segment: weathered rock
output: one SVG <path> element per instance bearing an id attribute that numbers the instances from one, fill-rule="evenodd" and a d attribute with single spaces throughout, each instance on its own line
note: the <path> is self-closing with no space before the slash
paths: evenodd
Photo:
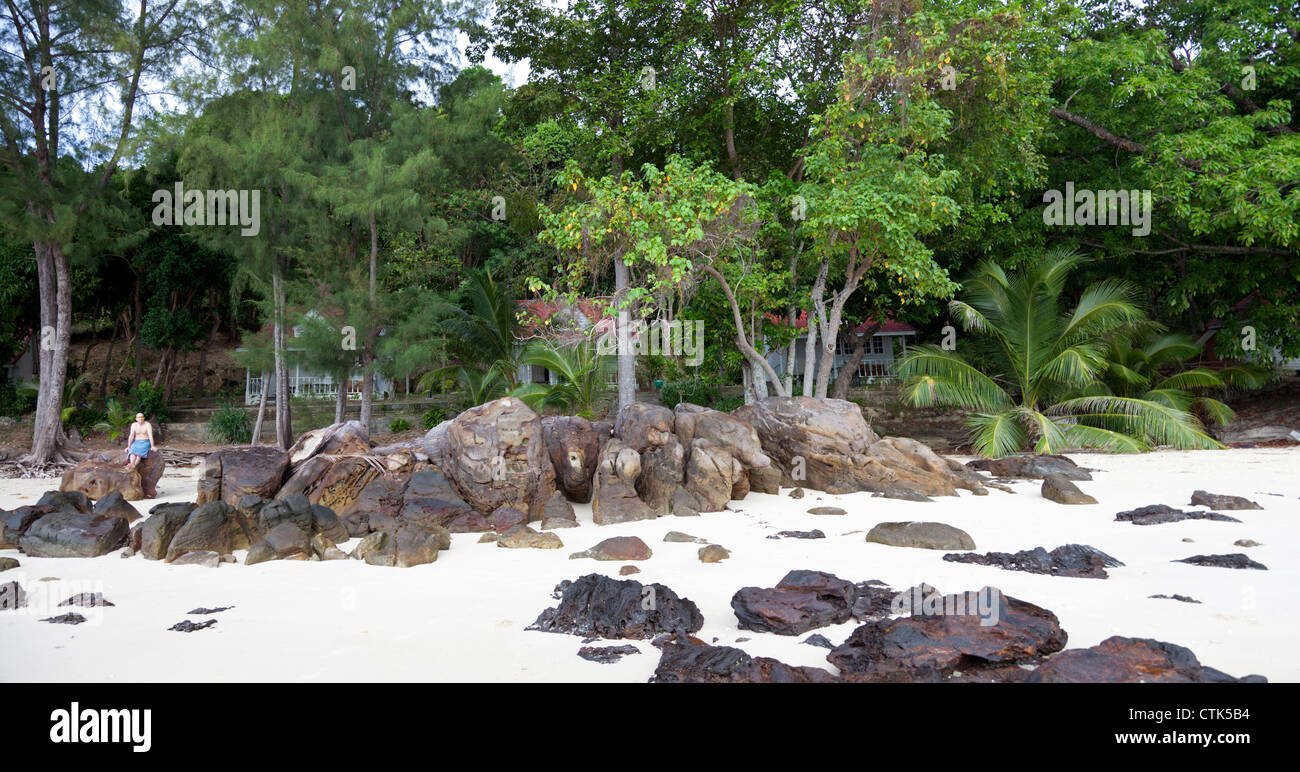
<path id="1" fill-rule="evenodd" d="M 193 502 L 158 505 L 150 509 L 150 516 L 146 518 L 140 532 L 140 547 L 137 551 L 146 559 L 155 560 L 164 559 L 174 536 L 186 522 L 190 513 L 197 507 Z"/>
<path id="2" fill-rule="evenodd" d="M 563 548 L 563 543 L 555 533 L 540 533 L 520 523 L 501 534 L 496 543 L 498 547 L 514 549 L 554 549 Z"/>
<path id="3" fill-rule="evenodd" d="M 189 620 L 184 620 L 168 628 L 169 631 L 187 632 L 186 633 L 207 629 L 217 624 L 218 620 L 212 619 L 201 623 L 195 623 Z"/>
<path id="4" fill-rule="evenodd" d="M 0 557 L 0 572 L 14 569 L 20 567 L 20 562 L 16 559 L 7 556 L 5 557 Z"/>
<path id="5" fill-rule="evenodd" d="M 584 503 L 591 501 L 593 478 L 599 461 L 601 449 L 609 437 L 608 431 L 602 436 L 588 419 L 577 416 L 557 416 L 542 418 L 542 431 L 548 456 L 555 473 L 556 486 L 568 500 Z"/>
<path id="6" fill-rule="evenodd" d="M 932 502 L 935 500 L 930 497 L 905 487 L 896 485 L 890 485 L 880 492 L 872 493 L 873 497 L 881 497 L 901 500 L 921 502 Z"/>
<path id="7" fill-rule="evenodd" d="M 715 563 L 720 562 L 730 557 L 730 552 L 720 545 L 712 544 L 702 547 L 698 551 L 698 559 L 704 563 Z"/>
<path id="8" fill-rule="evenodd" d="M 744 474 L 744 467 L 732 454 L 728 448 L 706 438 L 697 438 L 691 442 L 685 468 L 685 488 L 699 503 L 701 512 L 721 511 L 732 498 L 733 492 Z"/>
<path id="9" fill-rule="evenodd" d="M 674 492 L 672 502 L 672 515 L 677 516 L 697 517 L 701 514 L 698 510 L 700 505 L 695 496 L 684 488 L 679 488 Z"/>
<path id="10" fill-rule="evenodd" d="M 550 530 L 570 528 L 575 528 L 580 526 L 576 519 L 564 518 L 552 518 L 548 517 L 541 522 L 540 530 Z"/>
<path id="11" fill-rule="evenodd" d="M 1233 553 L 1231 554 L 1209 555 L 1198 555 L 1183 559 L 1172 561 L 1201 566 L 1241 569 L 1267 570 L 1266 566 L 1251 559 L 1243 553 Z"/>
<path id="12" fill-rule="evenodd" d="M 1196 604 L 1200 604 L 1200 601 L 1190 597 L 1178 594 L 1171 595 L 1163 594 L 1155 594 L 1153 595 L 1147 596 L 1154 599 L 1170 599 L 1182 602 Z"/>
<path id="13" fill-rule="evenodd" d="M 1194 506 L 1204 506 L 1214 510 L 1256 510 L 1263 509 L 1259 504 L 1243 497 L 1230 495 L 1208 493 L 1202 490 L 1196 490 L 1192 495 L 1190 504 Z"/>
<path id="14" fill-rule="evenodd" d="M 21 584 L 15 580 L 10 582 L 0 583 L 0 610 L 16 610 L 27 606 L 27 595 Z"/>
<path id="15" fill-rule="evenodd" d="M 312 521 L 311 533 L 316 534 L 321 534 L 334 543 L 346 541 L 351 537 L 333 510 L 328 507 L 318 504 L 313 504 L 310 509 Z"/>
<path id="16" fill-rule="evenodd" d="M 117 549 L 126 543 L 129 529 L 126 521 L 119 517 L 107 515 L 89 514 L 73 511 L 56 511 L 42 516 L 31 523 L 19 540 L 19 547 L 22 552 L 33 557 L 96 557 Z"/>
<path id="17" fill-rule="evenodd" d="M 387 531 L 378 531 L 365 536 L 349 556 L 354 559 L 360 559 L 370 565 L 395 566 L 396 544 Z"/>
<path id="18" fill-rule="evenodd" d="M 578 650 L 578 656 L 590 661 L 607 664 L 619 661 L 623 656 L 641 653 L 636 647 L 631 645 L 624 645 L 620 646 L 594 647 L 583 647 Z"/>
<path id="19" fill-rule="evenodd" d="M 403 568 L 426 564 L 436 561 L 439 551 L 451 548 L 450 534 L 446 529 L 434 524 L 413 522 L 401 524 L 390 541 L 393 548 L 393 566 Z"/>
<path id="20" fill-rule="evenodd" d="M 543 528 L 545 528 L 545 523 L 562 520 L 572 521 L 572 526 L 577 526 L 576 513 L 564 494 L 557 490 L 547 501 L 542 511 Z M 572 527 L 560 525 L 555 527 Z"/>
<path id="21" fill-rule="evenodd" d="M 447 425 L 442 436 L 433 440 L 435 453 L 430 454 L 457 492 L 476 512 L 492 512 L 502 506 L 511 506 L 528 513 L 530 520 L 541 519 L 541 511 L 555 488 L 555 472 L 548 454 L 540 417 L 518 398 L 506 397 L 464 411 Z"/>
<path id="22" fill-rule="evenodd" d="M 614 436 L 639 454 L 652 447 L 656 447 L 674 440 L 675 417 L 673 411 L 666 407 L 636 402 L 624 406 L 619 412 L 613 430 Z"/>
<path id="23" fill-rule="evenodd" d="M 611 439 L 603 448 L 596 473 L 592 503 L 593 521 L 598 525 L 654 518 L 658 515 L 637 496 L 635 483 L 642 470 L 638 452 L 627 446 L 620 440 Z"/>
<path id="24" fill-rule="evenodd" d="M 1241 539 L 1233 542 L 1234 546 L 1237 546 L 1247 548 L 1262 546 L 1259 542 L 1249 539 Z"/>
<path id="25" fill-rule="evenodd" d="M 157 497 L 156 486 L 164 471 L 165 463 L 161 452 L 155 450 L 139 462 L 134 470 L 126 470 L 126 454 L 120 451 L 108 451 L 92 454 L 64 474 L 60 486 L 60 491 L 79 492 L 93 499 L 101 499 L 115 491 L 121 494 L 124 499 L 132 501 Z"/>
<path id="26" fill-rule="evenodd" d="M 1121 522 L 1126 521 L 1138 525 L 1150 525 L 1170 523 L 1191 519 L 1200 519 L 1230 522 L 1242 522 L 1234 518 L 1214 512 L 1188 511 L 1183 511 L 1160 504 L 1156 504 L 1122 512 L 1116 514 L 1115 520 Z"/>
<path id="27" fill-rule="evenodd" d="M 764 452 L 757 433 L 751 425 L 733 415 L 683 402 L 674 408 L 675 432 L 685 446 L 690 446 L 695 439 L 707 439 L 725 448 L 748 469 L 769 468 L 772 460 Z"/>
<path id="28" fill-rule="evenodd" d="M 789 497 L 793 499 L 800 499 L 804 497 L 805 493 L 803 488 L 793 488 L 788 494 Z"/>
<path id="29" fill-rule="evenodd" d="M 226 447 L 209 454 L 204 460 L 199 488 L 199 504 L 218 499 L 235 507 L 241 497 L 252 494 L 272 499 L 282 486 L 289 464 L 288 454 L 275 447 L 259 445 L 247 447 Z"/>
<path id="30" fill-rule="evenodd" d="M 1041 495 L 1045 498 L 1058 503 L 1068 505 L 1085 505 L 1098 503 L 1096 499 L 1084 493 L 1070 480 L 1060 475 L 1050 474 L 1044 478 L 1041 489 Z"/>
<path id="31" fill-rule="evenodd" d="M 166 553 L 166 562 L 171 562 L 188 552 L 201 551 L 212 551 L 220 555 L 232 553 L 234 546 L 234 533 L 238 528 L 233 517 L 235 510 L 222 501 L 213 501 L 196 507 L 170 541 Z"/>
<path id="32" fill-rule="evenodd" d="M 956 553 L 943 555 L 945 561 L 998 567 L 1007 570 L 1068 577 L 1105 579 L 1109 576 L 1104 568 L 1124 566 L 1122 562 L 1088 545 L 1070 544 L 1048 551 L 1042 547 L 1015 553 L 992 552 L 981 555 L 966 553 Z"/>
<path id="33" fill-rule="evenodd" d="M 686 635 L 677 635 L 655 644 L 661 649 L 661 659 L 650 682 L 659 683 L 832 683 L 840 680 L 826 670 L 812 667 L 794 667 L 771 658 L 750 656 L 741 649 L 723 646 L 711 646 Z"/>
<path id="34" fill-rule="evenodd" d="M 221 563 L 221 555 L 215 551 L 207 550 L 189 551 L 170 562 L 173 565 L 196 565 L 211 568 L 218 568 Z"/>
<path id="35" fill-rule="evenodd" d="M 302 434 L 287 454 L 291 464 L 298 465 L 319 454 L 368 453 L 371 448 L 367 430 L 360 421 L 353 420 L 334 424 Z"/>
<path id="36" fill-rule="evenodd" d="M 120 491 L 113 491 L 96 502 L 92 510 L 95 514 L 99 514 L 120 517 L 131 524 L 142 517 L 137 509 L 125 500 Z"/>
<path id="37" fill-rule="evenodd" d="M 447 523 L 445 527 L 450 533 L 475 533 L 492 531 L 492 527 L 482 515 L 474 510 L 465 514 L 457 516 Z"/>
<path id="38" fill-rule="evenodd" d="M 313 519 L 310 501 L 302 494 L 292 494 L 284 498 L 268 502 L 258 511 L 258 521 L 255 535 L 259 537 L 267 534 L 278 525 L 286 522 L 291 523 L 305 534 L 311 534 Z"/>
<path id="39" fill-rule="evenodd" d="M 70 612 L 65 614 L 52 617 L 44 618 L 39 621 L 57 624 L 67 624 L 74 625 L 83 623 L 87 621 L 86 617 L 80 614 Z"/>
<path id="40" fill-rule="evenodd" d="M 708 544 L 708 540 L 693 536 L 677 531 L 670 531 L 664 535 L 663 541 L 673 543 L 689 543 Z"/>
<path id="41" fill-rule="evenodd" d="M 336 511 L 337 515 L 351 537 L 365 536 L 372 530 L 371 517 L 375 518 L 378 524 L 377 529 L 381 530 L 386 526 L 390 527 L 401 512 L 404 502 L 403 496 L 409 478 L 396 476 L 378 475 L 368 482 L 354 501 Z M 455 498 L 459 500 L 459 495 L 455 493 Z M 447 483 L 447 491 L 451 490 Z"/>
<path id="42" fill-rule="evenodd" d="M 1049 475 L 1056 474 L 1071 480 L 1091 481 L 1092 477 L 1089 470 L 1078 466 L 1067 457 L 1059 455 L 1043 454 L 1015 454 L 998 458 L 973 460 L 967 463 L 967 467 L 974 470 L 988 472 L 997 477 L 1020 479 L 1044 479 Z"/>
<path id="43" fill-rule="evenodd" d="M 675 437 L 662 444 L 650 447 L 640 456 L 641 472 L 635 482 L 635 488 L 639 497 L 651 510 L 660 515 L 669 514 L 672 510 L 673 497 L 684 483 L 685 473 L 685 448 Z"/>
<path id="44" fill-rule="evenodd" d="M 20 507 L 6 514 L 2 532 L 3 548 L 10 549 L 17 549 L 22 536 L 35 521 L 48 514 L 58 511 L 56 507 L 45 505 L 30 505 Z"/>
<path id="45" fill-rule="evenodd" d="M 634 580 L 618 580 L 596 574 L 589 574 L 571 582 L 566 580 L 555 588 L 561 600 L 558 606 L 544 610 L 528 629 L 577 635 L 585 637 L 646 639 L 662 633 L 693 633 L 703 626 L 703 618 L 695 604 L 688 599 L 681 598 L 671 589 L 661 584 L 644 585 Z"/>
<path id="46" fill-rule="evenodd" d="M 53 507 L 57 510 L 87 514 L 93 512 L 93 502 L 84 493 L 77 491 L 46 491 L 37 502 L 37 506 Z"/>
<path id="47" fill-rule="evenodd" d="M 838 507 L 826 506 L 820 506 L 818 507 L 814 507 L 807 510 L 807 514 L 827 516 L 825 515 L 838 516 L 846 515 L 846 510 Z"/>
<path id="48" fill-rule="evenodd" d="M 1237 680 L 1215 669 L 1203 666 L 1188 648 L 1156 640 L 1113 636 L 1091 648 L 1061 651 L 1031 672 L 1026 680 L 1032 683 L 1181 683 L 1264 682 L 1263 676 L 1250 676 Z"/>
<path id="49" fill-rule="evenodd" d="M 992 588 L 985 588 L 977 592 L 945 596 L 938 605 L 947 609 L 968 611 L 978 605 L 974 599 L 981 596 L 987 600 L 988 614 L 966 613 L 916 614 L 899 618 L 870 621 L 856 629 L 843 644 L 833 650 L 826 658 L 840 670 L 845 680 L 867 682 L 940 681 L 958 671 L 968 673 L 1002 665 L 1032 663 L 1063 648 L 1068 637 L 1055 615 L 1047 610 L 1005 595 Z M 995 619 L 994 625 L 983 623 Z"/>
<path id="50" fill-rule="evenodd" d="M 763 451 L 783 471 L 783 482 L 789 486 L 799 485 L 838 494 L 859 491 L 883 492 L 889 485 L 901 486 L 925 495 L 956 495 L 956 488 L 965 488 L 978 493 L 984 490 L 977 474 L 951 465 L 921 443 L 904 438 L 879 438 L 866 423 L 858 406 L 847 401 L 806 397 L 771 397 L 737 409 L 731 414 L 753 427 L 761 441 Z"/>
<path id="51" fill-rule="evenodd" d="M 494 511 L 487 519 L 493 530 L 498 533 L 503 533 L 528 521 L 527 514 L 513 507 L 503 506 Z"/>
<path id="52" fill-rule="evenodd" d="M 866 537 L 866 541 L 899 547 L 950 550 L 972 550 L 976 548 L 974 541 L 965 531 L 943 523 L 910 521 L 881 523 L 872 528 Z"/>
<path id="53" fill-rule="evenodd" d="M 752 491 L 766 494 L 779 495 L 782 478 L 781 471 L 770 463 L 765 467 L 748 469 L 749 486 Z"/>
<path id="54" fill-rule="evenodd" d="M 898 613 L 905 613 L 907 608 L 896 610 L 895 605 L 899 598 L 899 592 L 877 580 L 871 580 L 856 584 L 857 598 L 853 605 L 851 613 L 853 618 L 860 622 L 865 622 L 887 618 Z"/>
<path id="55" fill-rule="evenodd" d="M 456 491 L 447 477 L 437 469 L 424 469 L 411 475 L 402 496 L 401 509 L 395 516 L 406 522 L 419 522 L 446 527 L 459 518 L 470 518 L 477 513 Z M 372 512 L 369 519 L 372 528 L 379 530 L 393 530 L 397 523 Z M 526 520 L 528 516 L 521 510 L 511 505 L 507 508 Z M 494 528 L 493 522 L 487 522 L 484 530 Z M 517 519 L 509 525 L 524 521 Z M 476 520 L 483 520 L 481 516 Z"/>
<path id="56" fill-rule="evenodd" d="M 731 604 L 741 629 L 785 635 L 798 635 L 809 630 L 848 621 L 857 595 L 856 586 L 829 573 L 813 571 L 791 571 L 773 588 L 744 587 L 732 596 Z"/>
<path id="57" fill-rule="evenodd" d="M 587 550 L 569 555 L 571 559 L 590 558 L 605 561 L 648 560 L 652 555 L 652 551 L 640 538 L 633 536 L 624 536 L 605 539 Z"/>
<path id="58" fill-rule="evenodd" d="M 640 573 L 640 569 L 633 565 L 626 565 L 619 568 L 619 572 L 620 576 L 625 576 Z"/>
<path id="59" fill-rule="evenodd" d="M 792 530 L 781 531 L 776 534 L 768 536 L 769 539 L 793 538 L 798 539 L 822 539 L 826 538 L 824 533 L 818 529 L 808 531 L 790 531 Z"/>
<path id="60" fill-rule="evenodd" d="M 271 528 L 262 539 L 251 546 L 245 560 L 246 566 L 270 560 L 282 560 L 286 559 L 305 560 L 311 555 L 309 532 L 293 522 L 285 520 L 278 523 Z"/>

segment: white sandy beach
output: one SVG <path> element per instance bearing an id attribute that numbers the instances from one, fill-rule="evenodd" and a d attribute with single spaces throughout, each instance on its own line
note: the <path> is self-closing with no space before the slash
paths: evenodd
<path id="1" fill-rule="evenodd" d="M 566 546 L 559 550 L 509 550 L 478 542 L 479 534 L 457 534 L 435 563 L 407 569 L 370 566 L 357 561 L 241 563 L 213 569 L 120 557 L 120 551 L 95 559 L 28 558 L 14 550 L 0 550 L 22 564 L 0 576 L 57 601 L 76 591 L 99 589 L 115 607 L 0 612 L 0 681 L 146 682 L 247 681 L 614 681 L 645 682 L 660 658 L 648 641 L 631 641 L 641 652 L 610 665 L 579 659 L 580 637 L 524 631 L 548 605 L 556 583 L 594 572 L 616 577 L 622 563 L 567 558 L 609 536 L 637 535 L 655 551 L 632 579 L 661 582 L 699 605 L 705 621 L 698 637 L 797 665 L 829 667 L 825 649 L 799 643 L 812 633 L 791 637 L 738 629 L 729 599 L 743 585 L 772 586 L 790 569 L 819 569 L 856 582 L 876 578 L 900 590 L 924 581 L 947 593 L 989 586 L 1056 612 L 1073 648 L 1091 646 L 1112 635 L 1155 638 L 1189 647 L 1206 664 L 1238 677 L 1256 672 L 1273 681 L 1300 681 L 1300 625 L 1293 613 L 1300 604 L 1300 448 L 1191 451 L 1166 451 L 1137 456 L 1073 454 L 1079 465 L 1101 470 L 1078 486 L 1101 502 L 1091 506 L 1062 506 L 1041 498 L 1037 480 L 1015 483 L 1015 495 L 999 491 L 922 503 L 875 498 L 866 493 L 837 496 L 810 491 L 802 500 L 756 493 L 730 504 L 735 511 L 596 527 L 588 505 L 575 505 L 582 527 L 556 531 Z M 980 552 L 1089 544 L 1125 562 L 1105 580 L 1052 577 L 942 561 L 943 552 L 866 544 L 865 532 L 880 521 L 935 520 L 969 531 Z M 1149 527 L 1114 521 L 1114 513 L 1158 502 L 1186 510 L 1193 489 L 1250 497 L 1265 509 L 1230 512 L 1241 524 L 1198 520 Z M 159 484 L 160 498 L 134 503 L 142 513 L 157 502 L 194 500 L 196 487 L 190 469 L 170 470 Z M 0 508 L 33 503 L 58 480 L 0 480 Z M 1210 568 L 1169 562 L 1194 555 L 1240 552 L 1269 567 L 1267 571 Z M 697 544 L 662 542 L 674 529 L 726 546 L 733 557 L 719 564 L 700 563 Z M 823 540 L 766 539 L 781 529 L 825 531 Z M 77 627 L 38 621 L 72 609 L 91 619 Z M 190 633 L 168 631 L 177 621 L 214 619 L 216 626 Z M 815 631 L 839 644 L 857 624 L 851 622 Z M 817 505 L 840 505 L 847 516 L 814 516 L 805 511 Z M 186 616 L 192 608 L 234 606 L 214 616 Z M 1199 605 L 1147 597 L 1178 593 L 1202 601 Z M 1237 548 L 1237 539 L 1253 539 L 1263 546 Z"/>

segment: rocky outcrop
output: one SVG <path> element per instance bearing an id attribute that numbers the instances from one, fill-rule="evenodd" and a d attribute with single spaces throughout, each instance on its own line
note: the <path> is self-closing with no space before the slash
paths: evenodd
<path id="1" fill-rule="evenodd" d="M 674 497 L 682 487 L 686 474 L 685 450 L 681 442 L 674 438 L 664 444 L 650 448 L 641 455 L 641 472 L 635 482 L 636 492 L 649 509 L 659 515 L 671 514 Z"/>
<path id="2" fill-rule="evenodd" d="M 150 509 L 150 514 L 140 529 L 140 547 L 138 551 L 144 558 L 152 560 L 161 560 L 165 558 L 171 541 L 174 536 L 186 522 L 190 513 L 196 508 L 196 504 L 191 502 L 160 504 Z"/>
<path id="3" fill-rule="evenodd" d="M 518 398 L 505 397 L 467 410 L 448 423 L 440 434 L 435 434 L 443 425 L 432 430 L 433 439 L 426 435 L 426 446 L 432 445 L 430 457 L 472 509 L 480 513 L 490 513 L 502 506 L 510 506 L 528 513 L 530 520 L 540 520 L 542 509 L 555 488 L 555 474 L 543 435 L 541 418 Z"/>
<path id="4" fill-rule="evenodd" d="M 638 497 L 635 485 L 641 473 L 640 454 L 620 440 L 612 438 L 603 448 L 596 473 L 592 503 L 593 521 L 598 525 L 656 518 L 657 514 Z"/>
<path id="5" fill-rule="evenodd" d="M 728 448 L 706 438 L 698 438 L 692 441 L 686 462 L 684 490 L 691 495 L 697 504 L 696 509 L 701 512 L 723 511 L 730 500 L 743 497 L 748 491 L 748 479 L 745 475 L 743 466 Z"/>
<path id="6" fill-rule="evenodd" d="M 266 498 L 273 498 L 282 486 L 289 466 L 289 455 L 277 448 L 259 445 L 248 447 L 226 447 L 209 454 L 203 461 L 198 489 L 198 504 L 220 500 L 231 506 L 236 506 L 240 498 L 247 495 L 256 495 Z"/>
<path id="7" fill-rule="evenodd" d="M 213 501 L 198 506 L 189 514 L 184 523 L 176 532 L 167 545 L 165 556 L 166 562 L 172 562 L 186 553 L 200 551 L 212 551 L 220 555 L 231 554 L 235 548 L 235 533 L 239 530 L 246 540 L 250 538 L 250 524 L 236 522 L 243 517 L 237 509 L 221 501 Z"/>
<path id="8" fill-rule="evenodd" d="M 577 635 L 585 637 L 647 639 L 663 633 L 694 633 L 703 626 L 703 618 L 695 604 L 688 599 L 681 598 L 669 588 L 659 583 L 644 585 L 634 580 L 617 580 L 596 574 L 588 574 L 574 581 L 563 580 L 554 590 L 560 601 L 558 606 L 544 610 L 528 629 Z"/>
<path id="9" fill-rule="evenodd" d="M 809 630 L 849 621 L 858 592 L 854 584 L 826 572 L 800 570 L 790 572 L 773 588 L 744 587 L 733 595 L 731 604 L 741 629 L 785 635 L 799 635 Z"/>
<path id="10" fill-rule="evenodd" d="M 120 491 L 113 491 L 103 498 L 95 502 L 92 512 L 96 514 L 108 515 L 120 517 L 129 523 L 133 523 L 141 518 L 139 511 L 127 501 Z"/>
<path id="11" fill-rule="evenodd" d="M 674 439 L 675 421 L 674 412 L 666 407 L 637 402 L 626 405 L 620 410 L 613 428 L 613 435 L 638 454 L 667 443 Z"/>
<path id="12" fill-rule="evenodd" d="M 675 635 L 654 643 L 661 649 L 661 659 L 651 679 L 652 683 L 832 683 L 840 680 L 824 669 L 804 666 L 794 667 L 768 657 L 752 657 L 741 649 L 724 646 L 711 646 L 696 638 L 685 635 Z"/>
<path id="13" fill-rule="evenodd" d="M 926 495 L 956 495 L 957 487 L 986 494 L 977 474 L 956 463 L 942 459 L 921 443 L 903 438 L 880 438 L 867 425 L 859 408 L 848 401 L 805 397 L 771 397 L 737 409 L 731 414 L 754 428 L 761 442 L 763 451 L 782 471 L 784 485 L 801 486 L 838 494 L 860 491 L 882 492 L 890 486 L 897 486 Z"/>
<path id="14" fill-rule="evenodd" d="M 591 502 L 593 479 L 603 445 L 609 438 L 608 430 L 601 432 L 587 419 L 577 416 L 555 416 L 542 419 L 542 431 L 548 456 L 554 470 L 556 486 L 568 500 L 581 503 Z"/>
<path id="15" fill-rule="evenodd" d="M 134 470 L 126 470 L 126 453 L 118 451 L 108 451 L 92 454 L 64 473 L 59 490 L 80 492 L 92 499 L 101 499 L 116 491 L 126 500 L 131 501 L 157 497 L 157 484 L 164 472 L 165 462 L 161 452 L 155 450 L 138 463 Z"/>
<path id="16" fill-rule="evenodd" d="M 1152 639 L 1113 636 L 1090 648 L 1066 650 L 1054 655 L 1028 675 L 1026 681 L 1032 683 L 1256 683 L 1267 681 L 1261 676 L 1253 675 L 1237 679 L 1217 670 L 1202 665 L 1192 651 L 1184 647 Z"/>
<path id="17" fill-rule="evenodd" d="M 1231 554 L 1207 555 L 1198 555 L 1183 559 L 1172 561 L 1200 566 L 1239 569 L 1267 570 L 1266 566 L 1251 559 L 1243 553 L 1233 553 Z"/>
<path id="18" fill-rule="evenodd" d="M 1089 469 L 1078 467 L 1069 457 L 1047 454 L 1015 454 L 997 458 L 972 460 L 966 464 L 967 468 L 974 470 L 988 472 L 996 477 L 1020 479 L 1043 479 L 1052 474 L 1058 474 L 1067 479 L 1088 481 L 1093 480 Z"/>
<path id="19" fill-rule="evenodd" d="M 1067 577 L 1108 579 L 1106 568 L 1124 566 L 1122 562 L 1089 545 L 1069 544 L 1048 551 L 1042 547 L 1015 553 L 993 552 L 981 555 L 966 553 L 956 553 L 943 555 L 945 561 L 998 567 L 1007 570 Z"/>
<path id="20" fill-rule="evenodd" d="M 18 540 L 19 549 L 25 554 L 34 557 L 98 557 L 125 545 L 130 530 L 126 520 L 113 515 L 85 513 L 74 510 L 59 510 L 43 515 L 31 522 Z"/>
<path id="21" fill-rule="evenodd" d="M 1156 504 L 1118 513 L 1114 516 L 1116 522 L 1130 522 L 1136 525 L 1151 525 L 1171 523 L 1192 519 L 1199 519 L 1228 522 L 1242 522 L 1238 519 L 1215 512 L 1183 511 L 1161 504 Z"/>
<path id="22" fill-rule="evenodd" d="M 571 554 L 569 559 L 579 559 L 588 558 L 605 561 L 647 560 L 653 555 L 652 551 L 639 537 L 631 536 L 607 538 L 594 546 L 581 552 Z"/>
<path id="23" fill-rule="evenodd" d="M 696 438 L 707 439 L 726 448 L 748 469 L 768 468 L 772 461 L 764 452 L 758 434 L 752 426 L 737 417 L 715 410 L 688 403 L 681 403 L 674 408 L 676 434 L 683 444 L 689 446 Z"/>

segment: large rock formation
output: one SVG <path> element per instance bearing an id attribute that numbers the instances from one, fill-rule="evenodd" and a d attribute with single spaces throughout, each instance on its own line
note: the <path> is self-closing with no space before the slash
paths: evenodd
<path id="1" fill-rule="evenodd" d="M 231 506 L 236 506 L 240 498 L 246 495 L 256 495 L 270 499 L 282 488 L 289 465 L 289 456 L 282 450 L 269 446 L 252 446 L 248 447 L 225 447 L 210 454 L 204 459 L 198 489 L 198 504 L 221 500 Z"/>
<path id="2" fill-rule="evenodd" d="M 867 425 L 858 407 L 848 401 L 805 397 L 771 397 L 733 411 L 732 415 L 751 425 L 761 440 L 763 451 L 782 470 L 785 484 L 812 488 L 833 493 L 863 491 L 884 492 L 893 486 L 926 495 L 955 495 L 958 487 L 985 494 L 977 475 L 956 462 L 942 459 L 922 443 L 904 438 L 880 438 Z"/>
<path id="3" fill-rule="evenodd" d="M 430 459 L 439 467 L 461 496 L 473 509 L 481 513 L 490 513 L 502 506 L 510 506 L 528 512 L 530 520 L 540 520 L 543 507 L 555 488 L 555 474 L 542 433 L 541 418 L 519 399 L 506 397 L 466 410 L 453 420 L 432 430 L 425 440 Z"/>
<path id="4" fill-rule="evenodd" d="M 654 643 L 661 649 L 661 659 L 651 679 L 652 683 L 832 683 L 840 680 L 824 669 L 804 666 L 794 667 L 768 657 L 752 657 L 742 650 L 732 647 L 710 645 L 690 636 L 677 634 Z"/>
<path id="5" fill-rule="evenodd" d="M 673 411 L 665 407 L 638 402 L 624 406 L 620 411 L 613 428 L 613 434 L 636 452 L 641 453 L 652 447 L 664 445 L 674 438 L 675 417 Z"/>
<path id="6" fill-rule="evenodd" d="M 641 463 L 640 454 L 621 440 L 611 439 L 603 448 L 596 472 L 592 504 L 593 520 L 597 525 L 655 518 L 657 514 L 638 497 L 635 485 L 641 473 Z"/>
<path id="7" fill-rule="evenodd" d="M 1090 648 L 1065 650 L 1053 656 L 1027 676 L 1026 681 L 1032 683 L 1198 683 L 1265 682 L 1262 676 L 1252 675 L 1237 679 L 1213 668 L 1202 666 L 1193 652 L 1184 647 L 1152 639 L 1113 636 Z"/>
<path id="8" fill-rule="evenodd" d="M 157 484 L 164 472 L 165 462 L 160 451 L 155 450 L 138 463 L 134 470 L 126 470 L 126 454 L 118 451 L 106 451 L 92 454 L 64 473 L 60 487 L 60 491 L 75 491 L 97 500 L 105 497 L 114 492 L 120 493 L 123 499 L 131 501 L 157 497 Z"/>
<path id="9" fill-rule="evenodd" d="M 825 572 L 800 570 L 790 572 L 773 588 L 744 587 L 733 596 L 731 603 L 741 629 L 776 633 L 782 635 L 798 635 L 809 630 L 848 621 L 857 597 L 857 587 L 852 583 Z"/>
<path id="10" fill-rule="evenodd" d="M 578 416 L 553 416 L 542 419 L 542 430 L 546 445 L 546 450 L 555 473 L 556 486 L 570 501 L 585 503 L 591 501 L 593 480 L 601 449 L 610 436 L 607 429 L 602 434 L 592 422 Z"/>

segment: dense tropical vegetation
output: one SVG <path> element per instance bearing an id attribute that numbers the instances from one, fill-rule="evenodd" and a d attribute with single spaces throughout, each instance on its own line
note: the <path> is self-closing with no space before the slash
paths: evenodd
<path id="1" fill-rule="evenodd" d="M 1270 0 L 946 0 L 572 0 L 432 0 L 77 1 L 17 0 L 0 11 L 0 361 L 34 351 L 40 383 L 34 397 L 16 384 L 0 385 L 0 413 L 33 413 L 32 461 L 64 459 L 68 433 L 149 401 L 151 417 L 179 397 L 233 399 L 243 384 L 211 382 L 204 363 L 219 349 L 241 347 L 236 361 L 271 381 L 276 443 L 287 447 L 294 435 L 288 373 L 295 364 L 358 380 L 361 418 L 371 419 L 377 375 L 425 393 L 458 392 L 462 406 L 512 392 L 544 409 L 596 413 L 654 384 L 718 404 L 772 394 L 848 395 L 867 339 L 843 333 L 887 318 L 909 323 L 932 345 L 953 321 L 965 328 L 955 350 L 926 344 L 904 366 L 911 400 L 970 408 L 981 453 L 1087 445 L 1129 451 L 1161 444 L 1212 447 L 1205 425 L 1227 418 L 1223 389 L 1258 385 L 1275 357 L 1300 357 L 1300 8 Z M 703 320 L 706 342 L 698 364 L 674 351 L 600 359 L 595 336 L 549 335 L 520 311 L 524 299 L 565 306 L 591 299 L 626 322 Z M 185 192 L 257 193 L 256 222 L 213 222 Z M 1051 216 L 1048 193 L 1120 191 L 1151 207 L 1102 210 L 1097 197 L 1062 221 Z M 775 350 L 823 360 L 797 378 L 766 355 Z M 525 384 L 522 369 L 536 364 L 556 375 L 554 384 Z M 116 366 L 83 379 L 93 347 Z M 222 436 L 245 436 L 237 418 L 223 412 Z M 1086 224 L 1105 214 L 1127 214 L 1120 225 Z M 743 383 L 744 397 L 716 389 Z M 832 354 L 850 358 L 832 373 Z"/>

